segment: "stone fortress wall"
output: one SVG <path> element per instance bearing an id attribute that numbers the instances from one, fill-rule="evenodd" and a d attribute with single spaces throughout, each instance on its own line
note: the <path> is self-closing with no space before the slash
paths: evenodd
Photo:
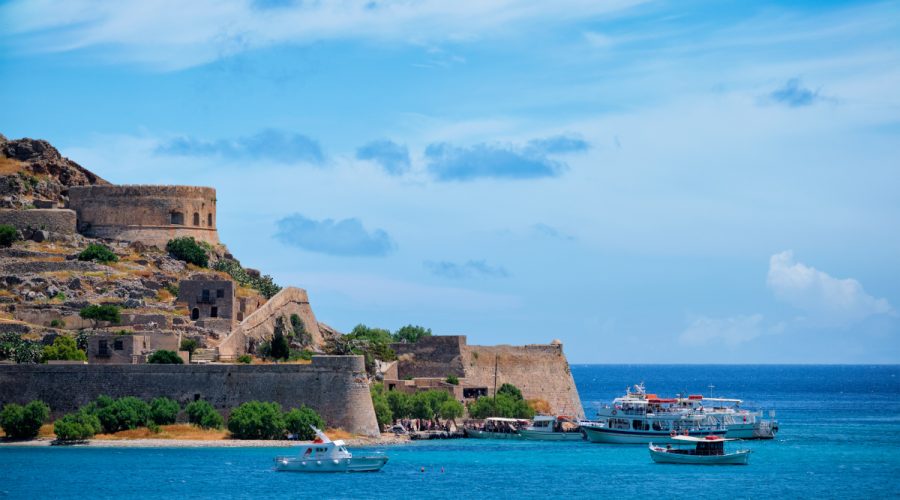
<path id="1" fill-rule="evenodd" d="M 20 230 L 30 229 L 35 230 L 42 230 L 59 235 L 73 235 L 76 231 L 76 214 L 73 210 L 57 209 L 29 209 L 25 210 L 15 209 L 0 209 L 0 224 L 10 225 Z"/>
<path id="2" fill-rule="evenodd" d="M 205 399 L 225 415 L 242 403 L 254 400 L 278 402 L 285 410 L 303 404 L 313 408 L 324 418 L 330 427 L 339 427 L 351 433 L 376 436 L 379 431 L 369 392 L 362 356 L 314 356 L 311 364 L 255 365 L 96 365 L 0 365 L 0 406 L 7 403 L 23 404 L 38 398 L 50 405 L 53 419 L 74 410 L 101 395 L 114 397 L 135 396 L 146 400 L 163 396 L 177 400 L 183 406 L 197 399 Z"/>
<path id="3" fill-rule="evenodd" d="M 468 345 L 466 336 L 434 336 L 424 338 L 413 344 L 391 344 L 398 356 L 397 369 L 399 379 L 426 377 L 443 378 L 449 375 L 459 376 L 464 387 L 486 387 L 489 395 L 493 395 L 495 367 L 498 387 L 504 383 L 510 383 L 518 387 L 526 399 L 541 399 L 547 401 L 554 413 L 584 418 L 584 411 L 561 343 L 515 346 L 506 345 L 492 346 L 482 346 Z"/>
<path id="4" fill-rule="evenodd" d="M 78 229 L 84 236 L 141 242 L 163 248 L 170 239 L 185 236 L 191 236 L 198 240 L 213 244 L 219 243 L 216 227 L 216 192 L 214 188 L 188 186 L 119 185 L 94 185 L 90 186 L 73 186 L 68 189 L 69 207 L 77 213 Z"/>

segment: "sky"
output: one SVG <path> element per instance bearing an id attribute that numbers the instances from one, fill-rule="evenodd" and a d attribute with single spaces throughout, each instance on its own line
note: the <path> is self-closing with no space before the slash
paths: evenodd
<path id="1" fill-rule="evenodd" d="M 424 325 L 437 334 L 466 334 L 471 344 L 529 344 L 560 339 L 572 363 L 899 363 L 900 347 L 900 2 L 557 0 L 553 2 L 404 0 L 315 2 L 295 0 L 97 2 L 84 0 L 0 1 L 0 134 L 47 139 L 70 158 L 114 183 L 206 185 L 217 189 L 219 235 L 242 264 L 273 275 L 279 284 L 307 288 L 317 319 L 345 332 L 360 323 L 394 330 L 406 324 Z"/>

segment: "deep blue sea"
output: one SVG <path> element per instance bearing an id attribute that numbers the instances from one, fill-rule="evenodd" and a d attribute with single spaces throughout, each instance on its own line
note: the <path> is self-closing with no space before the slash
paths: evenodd
<path id="1" fill-rule="evenodd" d="M 586 443 L 549 443 L 472 440 L 431 441 L 384 448 L 391 460 L 381 473 L 328 475 L 273 473 L 272 458 L 286 450 L 257 448 L 145 449 L 37 448 L 0 448 L 0 497 L 20 498 L 121 497 L 144 498 L 547 498 L 661 498 L 686 497 L 741 498 L 900 498 L 900 366 L 573 365 L 572 370 L 589 418 L 594 404 L 622 395 L 626 386 L 643 381 L 649 392 L 666 395 L 684 392 L 708 394 L 713 383 L 715 396 L 744 398 L 746 405 L 775 409 L 781 427 L 777 440 L 731 443 L 754 450 L 750 465 L 714 467 L 654 464 L 644 445 L 605 445 Z"/>

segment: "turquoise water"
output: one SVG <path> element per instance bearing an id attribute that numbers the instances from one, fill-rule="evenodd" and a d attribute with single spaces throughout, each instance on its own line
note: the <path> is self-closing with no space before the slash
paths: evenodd
<path id="1" fill-rule="evenodd" d="M 612 495 L 632 498 L 705 496 L 738 498 L 789 497 L 900 497 L 900 366 L 618 366 L 576 365 L 571 368 L 589 416 L 592 403 L 607 401 L 623 392 L 627 384 L 645 381 L 649 392 L 672 395 L 676 392 L 709 392 L 708 385 L 714 383 L 716 395 L 737 397 L 776 410 L 782 429 L 775 441 L 735 443 L 754 451 L 749 467 L 708 467 L 653 464 L 644 446 L 466 440 L 434 441 L 384 448 L 391 460 L 381 473 L 327 475 L 274 473 L 271 459 L 285 449 L 101 449 L 79 448 L 0 448 L 0 497 L 23 498 L 116 497 L 163 498 L 183 497 L 288 498 L 512 498 L 553 497 L 574 498 Z"/>

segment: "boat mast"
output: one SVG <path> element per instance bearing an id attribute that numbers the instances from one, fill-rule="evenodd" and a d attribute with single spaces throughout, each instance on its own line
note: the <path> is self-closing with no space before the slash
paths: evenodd
<path id="1" fill-rule="evenodd" d="M 494 385 L 494 398 L 492 408 L 492 416 L 496 416 L 496 408 L 497 386 L 498 364 L 499 355 L 495 353 L 495 362 Z"/>

